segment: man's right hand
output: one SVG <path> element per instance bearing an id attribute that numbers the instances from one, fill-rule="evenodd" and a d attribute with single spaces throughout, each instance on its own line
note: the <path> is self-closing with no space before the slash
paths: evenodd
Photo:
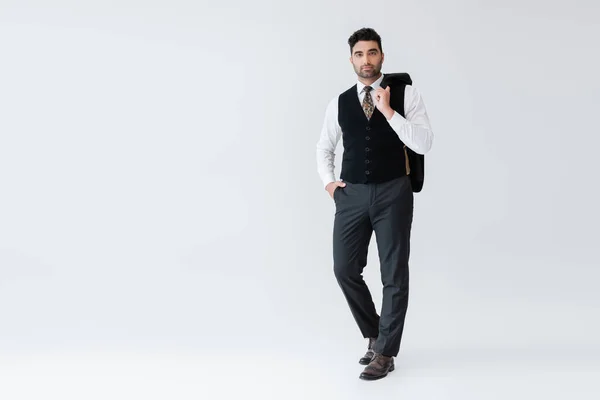
<path id="1" fill-rule="evenodd" d="M 329 194 L 331 198 L 333 198 L 334 192 L 337 188 L 338 187 L 345 187 L 346 185 L 344 182 L 340 181 L 336 181 L 334 182 L 330 182 L 325 188 Z"/>

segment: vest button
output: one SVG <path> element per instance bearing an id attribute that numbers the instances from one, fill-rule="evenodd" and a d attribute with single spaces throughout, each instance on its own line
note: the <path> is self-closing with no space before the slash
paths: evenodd
<path id="1" fill-rule="evenodd" d="M 371 128 L 372 127 L 368 126 L 366 128 L 367 131 L 371 130 Z"/>
<path id="2" fill-rule="evenodd" d="M 365 149 L 366 152 L 369 152 L 370 150 L 369 146 L 368 148 L 367 146 Z"/>
<path id="3" fill-rule="evenodd" d="M 365 171 L 366 176 L 367 175 L 370 175 L 370 171 L 366 170 L 368 171 Z"/>
<path id="4" fill-rule="evenodd" d="M 370 137 L 368 136 L 365 137 L 366 140 L 370 140 Z"/>
<path id="5" fill-rule="evenodd" d="M 367 159 L 366 161 L 365 159 L 365 163 L 368 164 L 370 163 L 370 160 Z"/>

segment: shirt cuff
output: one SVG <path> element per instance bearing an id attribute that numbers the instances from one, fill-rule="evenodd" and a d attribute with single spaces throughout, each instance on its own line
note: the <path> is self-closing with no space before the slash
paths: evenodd
<path id="1" fill-rule="evenodd" d="M 327 185 L 332 182 L 335 182 L 335 177 L 332 173 L 332 175 L 329 175 L 323 179 L 323 186 L 325 189 Z"/>
<path id="2" fill-rule="evenodd" d="M 407 123 L 409 122 L 396 111 L 394 111 L 392 118 L 388 121 L 394 128 L 398 127 L 398 128 Z"/>

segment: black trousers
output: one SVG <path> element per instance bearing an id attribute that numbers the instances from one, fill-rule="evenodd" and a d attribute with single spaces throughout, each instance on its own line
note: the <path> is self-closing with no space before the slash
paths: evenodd
<path id="1" fill-rule="evenodd" d="M 399 351 L 408 304 L 409 288 L 409 269 L 410 235 L 413 216 L 413 194 L 409 176 L 404 176 L 384 183 L 368 184 L 355 184 L 346 182 L 346 186 L 336 188 L 333 195 L 336 206 L 333 233 L 334 274 L 348 303 L 353 316 L 364 338 L 377 338 L 373 348 L 375 352 L 390 356 L 396 356 Z M 376 311 L 371 294 L 362 276 L 363 270 L 367 263 L 367 251 L 373 231 L 375 233 L 380 263 L 383 292 L 381 316 Z"/>

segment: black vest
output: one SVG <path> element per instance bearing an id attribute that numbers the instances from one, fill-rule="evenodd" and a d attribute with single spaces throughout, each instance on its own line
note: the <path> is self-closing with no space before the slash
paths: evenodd
<path id="1" fill-rule="evenodd" d="M 338 120 L 341 127 L 344 148 L 341 168 L 340 179 L 352 183 L 380 183 L 406 175 L 408 171 L 407 161 L 404 143 L 399 138 L 397 134 L 391 127 L 382 113 L 376 107 L 370 120 L 365 115 L 359 99 L 356 84 L 338 97 Z M 390 91 L 390 106 L 404 117 L 404 99 L 405 85 L 394 85 Z"/>

